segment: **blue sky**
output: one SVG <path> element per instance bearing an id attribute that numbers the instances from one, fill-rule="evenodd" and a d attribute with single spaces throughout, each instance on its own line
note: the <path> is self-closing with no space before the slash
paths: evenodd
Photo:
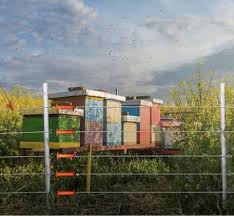
<path id="1" fill-rule="evenodd" d="M 234 0 L 146 0 L 16 0 L 0 0 L 0 72 L 2 85 L 9 87 L 15 84 L 20 84 L 31 89 L 38 89 L 43 82 L 48 82 L 51 91 L 61 91 L 70 86 L 81 85 L 91 88 L 99 88 L 111 90 L 118 87 L 123 95 L 138 94 L 151 94 L 159 97 L 166 94 L 170 88 L 174 86 L 182 79 L 188 79 L 194 71 L 198 62 L 202 62 L 204 70 L 212 69 L 217 73 L 217 78 L 221 78 L 227 75 L 232 76 L 234 69 L 232 61 L 234 54 Z"/>

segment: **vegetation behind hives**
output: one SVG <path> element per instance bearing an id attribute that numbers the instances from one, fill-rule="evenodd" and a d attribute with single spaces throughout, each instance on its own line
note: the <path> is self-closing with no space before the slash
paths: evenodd
<path id="1" fill-rule="evenodd" d="M 85 176 L 81 176 L 70 181 L 66 179 L 58 181 L 52 178 L 51 209 L 49 213 L 54 214 L 207 214 L 234 213 L 233 204 L 233 196 L 229 194 L 227 203 L 223 207 L 220 195 L 208 194 L 127 194 L 78 195 L 77 197 L 59 201 L 54 195 L 57 188 L 74 188 L 78 191 L 85 191 Z M 218 84 L 212 81 L 212 75 L 206 80 L 202 79 L 198 73 L 191 82 L 182 82 L 178 88 L 172 90 L 170 104 L 176 104 L 179 108 L 172 113 L 172 109 L 163 109 L 162 112 L 170 115 L 181 123 L 180 131 L 215 131 L 219 130 L 220 120 L 218 104 L 219 106 L 219 89 Z M 127 177 L 115 176 L 93 176 L 91 183 L 91 191 L 221 191 L 221 176 L 155 176 L 151 176 L 131 176 Z M 216 158 L 161 158 L 163 159 L 136 158 L 132 159 L 128 158 L 97 158 L 93 159 L 92 172 L 97 173 L 150 173 L 169 172 L 173 173 L 186 172 L 221 173 L 220 160 Z M 219 134 L 211 132 L 209 133 L 181 133 L 176 144 L 181 148 L 181 154 L 192 154 L 196 155 L 207 154 L 220 154 L 220 147 Z M 0 214 L 42 214 L 48 212 L 45 207 L 44 195 L 20 195 L 2 196 L 2 202 L 0 205 Z M 36 191 L 44 189 L 44 176 L 0 177 L 0 187 L 2 191 L 11 191 L 19 189 L 24 191 L 29 190 Z M 1 173 L 11 173 L 18 172 L 22 173 L 33 172 L 43 172 L 44 167 L 44 163 L 43 159 L 29 159 L 20 160 L 16 159 L 4 163 L 0 162 L 1 168 Z M 79 173 L 85 173 L 86 170 L 87 158 L 80 158 L 72 161 L 56 162 L 52 158 L 52 170 L 53 172 L 60 167 L 61 170 L 74 169 Z M 12 118 L 8 116 L 8 121 L 1 120 L 0 124 L 4 125 L 6 129 L 13 129 L 20 130 L 21 121 L 21 117 L 18 113 L 12 114 Z M 17 154 L 18 150 L 17 143 L 18 141 L 15 136 L 10 136 L 17 145 L 6 145 L 9 139 L 2 139 L 1 151 L 3 155 Z M 234 96 L 233 89 L 229 84 L 226 89 L 226 95 L 227 105 L 232 106 Z M 232 109 L 227 109 L 227 130 L 233 130 L 233 124 L 234 118 Z M 228 152 L 230 155 L 233 142 L 233 134 L 226 134 L 227 140 Z M 228 186 L 229 190 L 233 190 L 233 182 L 232 177 L 228 177 Z M 195 107 L 185 108 L 186 105 L 209 107 L 213 108 L 205 109 Z M 232 171 L 230 158 L 228 161 L 228 172 Z M 27 101 L 22 106 L 31 106 Z M 29 97 L 33 104 L 34 98 L 30 96 Z M 39 103 L 37 98 L 34 103 Z M 112 154 L 108 152 L 104 154 Z"/>
<path id="2" fill-rule="evenodd" d="M 7 92 L 9 99 L 12 101 L 14 110 L 13 111 L 8 109 L 7 108 L 7 103 L 6 98 L 2 92 L 0 94 L 0 131 L 1 133 L 6 132 L 18 132 L 21 130 L 22 124 L 22 115 L 20 110 L 18 109 L 23 108 L 42 107 L 42 102 L 41 97 L 35 96 L 34 96 L 28 91 L 17 85 L 18 86 L 15 86 Z M 12 134 L 4 134 L 0 135 L 0 155 L 17 155 L 19 152 L 19 145 L 20 135 L 11 133 Z M 40 109 L 42 108 L 37 108 Z"/>

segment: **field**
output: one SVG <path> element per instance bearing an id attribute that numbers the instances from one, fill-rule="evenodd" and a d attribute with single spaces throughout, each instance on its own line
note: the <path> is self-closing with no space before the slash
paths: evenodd
<path id="1" fill-rule="evenodd" d="M 225 135 L 227 147 L 227 199 L 222 201 L 222 186 L 220 128 L 220 112 L 219 89 L 217 83 L 209 84 L 210 80 L 200 80 L 196 77 L 190 82 L 182 82 L 177 88 L 172 89 L 170 101 L 163 108 L 162 113 L 170 115 L 181 123 L 177 136 L 176 144 L 180 150 L 180 155 L 156 156 L 153 151 L 131 152 L 124 153 L 100 152 L 93 154 L 92 160 L 91 193 L 86 193 L 87 161 L 87 152 L 82 153 L 80 157 L 73 160 L 63 159 L 57 160 L 55 154 L 51 153 L 51 177 L 50 208 L 46 208 L 45 195 L 45 174 L 43 153 L 35 156 L 22 158 L 19 154 L 19 145 L 22 120 L 21 107 L 28 107 L 41 106 L 41 99 L 18 87 L 9 91 L 9 96 L 15 105 L 15 111 L 10 111 L 1 105 L 0 120 L 1 135 L 0 140 L 0 203 L 0 214 L 100 214 L 209 214 L 233 214 L 233 196 L 232 155 L 234 116 L 232 109 L 234 92 L 232 86 L 226 86 L 226 112 L 226 126 Z M 55 172 L 59 170 L 73 170 L 79 175 L 72 178 L 55 178 Z M 68 189 L 77 191 L 76 196 L 56 198 L 56 190 Z M 172 103 L 174 108 L 172 113 Z"/>

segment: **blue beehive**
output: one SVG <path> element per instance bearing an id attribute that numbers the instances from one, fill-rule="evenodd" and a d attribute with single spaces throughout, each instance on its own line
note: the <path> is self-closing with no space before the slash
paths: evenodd
<path id="1" fill-rule="evenodd" d="M 117 145 L 121 145 L 122 143 L 122 126 L 121 109 L 122 105 L 121 104 L 122 101 L 125 101 L 125 97 L 117 96 L 116 96 L 115 100 L 111 99 L 113 100 L 106 99 L 104 103 L 105 104 L 104 115 L 104 131 L 105 129 L 104 138 L 104 145 L 109 146 Z"/>
<path id="2" fill-rule="evenodd" d="M 69 92 L 65 92 L 53 94 L 50 94 L 50 98 L 54 101 L 68 101 L 77 106 L 84 108 L 84 118 L 81 119 L 81 146 L 89 146 L 92 142 L 93 146 L 112 145 L 121 144 L 121 130 L 122 132 L 121 123 L 121 102 L 127 99 L 124 97 L 108 93 L 103 91 L 92 90 L 76 87 L 78 88 L 70 88 Z"/>
<path id="3" fill-rule="evenodd" d="M 121 145 L 122 143 L 122 127 L 121 123 L 107 123 L 105 129 L 106 127 L 106 131 L 104 139 L 105 144 L 109 146 L 116 145 Z"/>
<path id="4" fill-rule="evenodd" d="M 97 99 L 98 98 L 94 98 L 88 97 L 90 98 L 86 98 L 85 103 L 85 119 L 86 121 L 95 122 L 103 123 L 103 100 Z"/>

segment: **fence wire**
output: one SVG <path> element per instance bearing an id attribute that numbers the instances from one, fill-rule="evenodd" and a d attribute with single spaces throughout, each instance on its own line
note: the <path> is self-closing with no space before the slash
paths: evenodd
<path id="1" fill-rule="evenodd" d="M 44 158 L 44 156 L 40 155 L 19 155 L 15 156 L 0 156 L 0 159 L 7 159 L 22 158 Z"/>
<path id="2" fill-rule="evenodd" d="M 223 174 L 219 173 L 188 173 L 190 172 L 182 173 L 143 173 L 133 173 L 135 172 L 123 173 L 110 172 L 108 173 L 94 173 L 94 172 L 90 174 L 93 176 L 220 176 Z M 9 177 L 26 176 L 38 176 L 47 174 L 45 173 L 0 173 L 0 177 Z M 76 177 L 82 176 L 86 176 L 89 174 L 85 173 L 78 173 L 77 172 Z M 227 173 L 228 176 L 233 176 L 234 174 L 234 173 Z M 51 176 L 55 176 L 55 173 L 52 173 Z"/>
<path id="3" fill-rule="evenodd" d="M 213 131 L 207 131 L 203 130 L 203 131 L 196 130 L 192 131 L 186 130 L 174 130 L 156 131 L 149 130 L 133 131 L 125 131 L 121 130 L 123 131 L 117 131 L 123 133 L 138 133 L 142 132 L 149 133 L 153 133 L 157 134 L 164 133 L 175 133 L 179 134 L 182 133 L 223 133 L 221 132 L 228 133 L 234 133 L 234 131 L 230 130 L 231 131 L 219 131 L 221 130 Z M 48 132 L 42 131 L 6 131 L 4 132 L 0 132 L 0 135 L 9 135 L 20 134 L 18 135 L 27 134 L 43 134 Z M 110 132 L 107 130 L 93 130 L 79 131 L 75 131 L 74 129 L 73 133 L 105 133 Z M 51 134 L 57 131 L 51 130 L 50 129 L 49 134 Z"/>
<path id="4" fill-rule="evenodd" d="M 220 158 L 223 156 L 221 155 L 92 155 L 92 158 L 169 158 L 167 157 L 176 158 Z M 77 155 L 74 157 L 79 158 L 86 158 L 89 156 L 85 155 Z M 232 157 L 232 155 L 228 155 L 225 157 L 230 158 Z"/>
<path id="5" fill-rule="evenodd" d="M 46 192 L 44 191 L 11 191 L 7 192 L 0 192 L 0 195 L 4 195 L 15 194 L 25 195 L 34 194 L 46 194 Z"/>
<path id="6" fill-rule="evenodd" d="M 97 191 L 85 192 L 81 191 L 76 194 L 101 194 L 99 195 L 108 194 L 222 194 L 222 191 Z M 92 155 L 92 158 L 220 158 L 220 159 L 224 156 L 220 155 Z M 113 173 L 91 173 L 92 176 L 220 176 L 223 174 L 221 173 L 159 173 Z M 228 133 L 232 134 L 234 131 L 232 130 L 227 131 L 217 130 L 208 131 L 202 130 L 169 130 L 165 131 L 153 131 L 156 133 L 198 133 L 202 134 L 211 133 Z M 124 104 L 122 107 L 102 106 L 77 106 L 77 108 L 112 109 L 110 108 L 118 109 L 129 108 L 127 109 L 142 108 L 140 107 L 146 108 L 145 106 L 133 105 L 128 106 Z M 177 109 L 186 108 L 200 108 L 204 109 L 223 108 L 220 106 L 190 106 L 186 105 L 182 106 L 168 105 L 164 105 L 160 107 L 160 109 L 167 108 Z M 0 192 L 0 195 L 17 194 L 23 195 L 32 194 L 45 194 L 48 192 L 42 191 L 7 191 L 5 192 Z M 0 132 L 0 135 L 17 134 L 21 135 L 24 134 L 38 134 L 45 133 L 45 131 L 7 131 L 5 132 Z M 44 175 L 47 173 L 0 173 L 0 177 L 9 176 L 21 176 L 34 175 L 32 176 L 40 175 Z M 34 156 L 36 155 L 28 156 L 0 156 L 0 159 L 28 158 L 44 158 L 44 156 Z M 46 108 L 50 109 L 54 107 L 51 106 L 47 107 L 39 106 L 37 107 L 23 107 L 14 109 L 17 111 L 22 111 L 40 109 Z M 106 130 L 98 131 L 87 130 L 85 131 L 75 131 L 73 132 L 86 133 L 104 133 L 109 132 Z M 87 158 L 87 155 L 76 155 L 75 158 Z M 139 133 L 139 131 L 120 131 L 127 133 Z M 87 176 L 87 173 L 80 173 L 76 176 Z M 234 109 L 234 106 L 226 106 L 225 109 Z M 152 130 L 141 130 L 141 132 L 152 132 Z M 227 173 L 227 176 L 233 176 L 234 173 Z M 227 155 L 224 157 L 230 158 L 233 156 L 231 155 Z M 228 194 L 233 194 L 234 192 L 230 191 L 227 191 Z M 1 109 L 1 111 L 9 111 L 9 109 Z M 153 109 L 159 109 L 159 107 L 151 107 Z M 49 133 L 53 133 L 52 129 Z M 54 175 L 54 173 L 51 174 Z"/>
<path id="7" fill-rule="evenodd" d="M 142 108 L 157 109 L 159 110 L 165 108 L 173 108 L 177 109 L 182 108 L 202 108 L 206 109 L 211 108 L 209 109 L 218 108 L 222 108 L 222 106 L 218 105 L 214 106 L 214 105 L 201 106 L 197 105 L 160 105 L 157 107 L 152 107 L 144 105 L 131 105 L 113 106 L 84 106 L 78 105 L 74 107 L 77 108 L 82 108 L 80 109 L 91 108 L 98 109 L 102 108 L 111 109 L 111 108 L 116 109 L 131 108 L 129 109 Z M 0 108 L 1 111 L 9 111 L 13 112 L 15 111 L 34 110 L 39 109 L 43 110 L 43 108 L 54 109 L 60 109 L 55 107 L 57 106 L 50 106 L 46 107 L 42 106 L 36 106 L 34 107 L 17 107 L 13 109 L 15 110 L 11 110 L 8 108 Z M 225 106 L 225 108 L 230 109 L 234 109 L 234 106 Z M 59 108 L 59 105 L 58 106 Z"/>

